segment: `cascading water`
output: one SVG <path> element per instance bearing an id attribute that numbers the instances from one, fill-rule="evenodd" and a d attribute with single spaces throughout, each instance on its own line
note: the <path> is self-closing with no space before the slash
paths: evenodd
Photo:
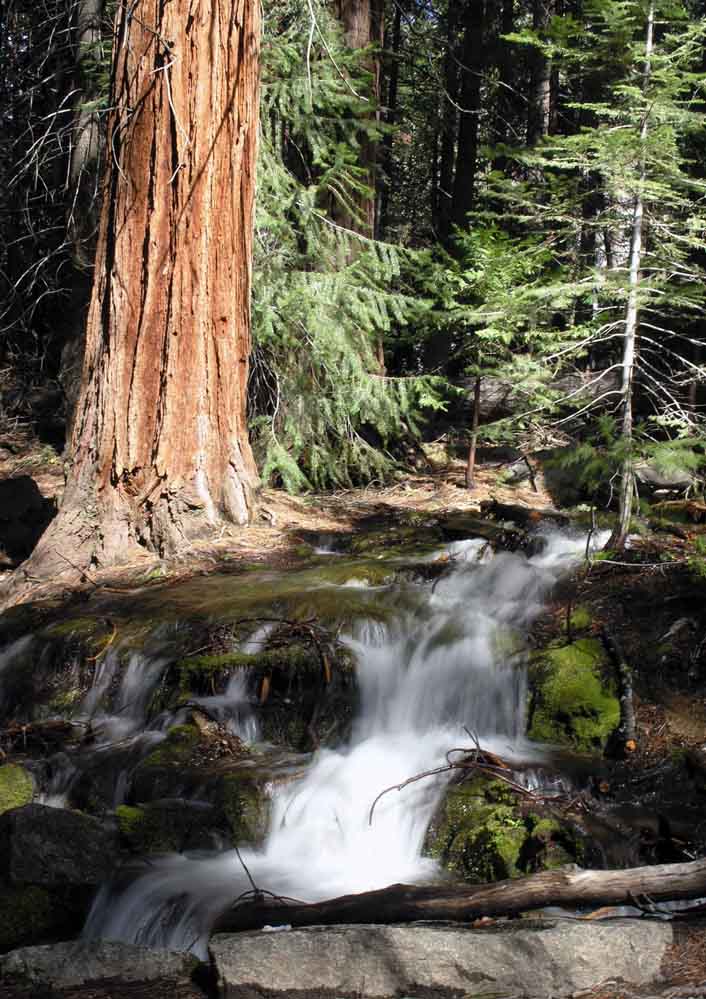
<path id="1" fill-rule="evenodd" d="M 129 651 L 113 646 L 98 660 L 91 687 L 82 702 L 74 720 L 90 726 L 93 737 L 90 747 L 70 755 L 62 751 L 49 758 L 45 790 L 37 798 L 40 803 L 59 808 L 68 807 L 72 787 L 81 777 L 84 768 L 99 765 L 105 770 L 114 772 L 112 806 L 116 807 L 124 802 L 131 774 L 137 764 L 164 738 L 168 729 L 183 718 L 184 712 L 166 712 L 148 721 L 151 700 L 169 663 L 169 657 L 163 653 L 169 637 L 160 628 L 150 637 L 150 646 L 163 651 Z M 233 675 L 224 696 L 200 699 L 213 715 L 221 719 L 233 733 L 249 743 L 258 739 L 258 727 L 249 703 L 245 670 Z M 8 648 L 0 658 L 0 672 L 5 661 L 9 666 L 26 656 L 32 638 L 23 638 Z M 243 643 L 241 651 L 252 652 L 260 648 L 268 633 L 260 629 Z"/>
<path id="2" fill-rule="evenodd" d="M 433 862 L 421 856 L 425 832 L 445 787 L 443 777 L 416 782 L 382 797 L 370 818 L 371 804 L 383 789 L 397 786 L 411 776 L 443 764 L 448 749 L 469 745 L 468 731 L 475 733 L 483 746 L 508 758 L 539 759 L 541 749 L 524 741 L 525 676 L 522 639 L 555 580 L 585 548 L 586 540 L 551 534 L 541 555 L 532 558 L 504 553 L 487 560 L 483 542 L 457 544 L 451 571 L 433 584 L 380 587 L 379 599 L 389 608 L 388 621 L 359 621 L 342 638 L 356 655 L 361 701 L 349 746 L 340 750 L 320 750 L 303 780 L 290 784 L 275 795 L 270 833 L 262 851 L 240 851 L 257 886 L 279 895 L 311 901 L 400 882 L 428 880 L 437 874 Z M 208 931 L 215 915 L 251 887 L 235 850 L 213 855 L 174 855 L 151 862 L 150 870 L 121 891 L 106 885 L 97 897 L 84 933 L 90 937 L 105 937 L 204 953 Z"/>

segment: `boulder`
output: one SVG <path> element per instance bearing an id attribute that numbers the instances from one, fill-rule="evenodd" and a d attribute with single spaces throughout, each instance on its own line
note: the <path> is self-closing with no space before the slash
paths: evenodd
<path id="1" fill-rule="evenodd" d="M 44 996 L 60 999 L 85 995 L 93 999 L 138 999 L 143 996 L 153 999 L 203 999 L 205 994 L 193 979 L 198 976 L 199 962 L 191 955 L 147 948 L 135 945 L 108 941 L 80 941 L 16 949 L 0 959 L 0 999 L 15 999 Z"/>
<path id="2" fill-rule="evenodd" d="M 533 655 L 530 664 L 529 676 L 531 695 L 528 734 L 531 739 L 542 742 L 569 746 L 581 752 L 596 752 L 602 750 L 620 721 L 620 705 L 610 675 L 610 667 L 604 650 L 599 640 L 589 637 L 582 637 L 570 644 L 549 647 Z"/>
<path id="3" fill-rule="evenodd" d="M 540 814 L 537 807 L 529 808 L 505 782 L 479 775 L 450 787 L 427 832 L 425 850 L 446 869 L 469 883 L 488 883 L 574 862 L 580 857 L 583 847 L 570 823 L 562 823 L 553 815 Z"/>
<path id="4" fill-rule="evenodd" d="M 643 462 L 637 464 L 635 468 L 635 476 L 640 486 L 645 488 L 649 492 L 665 491 L 670 492 L 684 492 L 696 485 L 696 479 L 692 472 L 685 469 L 674 468 L 667 471 L 653 463 Z"/>
<path id="5" fill-rule="evenodd" d="M 95 886 L 110 875 L 118 859 L 118 844 L 117 831 L 107 827 L 95 818 L 78 813 L 37 804 L 31 804 L 9 811 L 0 816 L 0 877 L 12 885 L 37 885 L 49 888 L 88 886 Z"/>
<path id="6" fill-rule="evenodd" d="M 218 980 L 219 994 L 230 999 L 252 999 L 319 995 L 364 999 L 398 996 L 472 996 L 559 997 L 594 987 L 609 978 L 644 986 L 658 979 L 662 960 L 673 939 L 671 924 L 622 920 L 600 923 L 561 921 L 520 920 L 479 929 L 447 925 L 386 925 L 322 927 L 274 932 L 250 932 L 212 937 L 210 949 Z"/>

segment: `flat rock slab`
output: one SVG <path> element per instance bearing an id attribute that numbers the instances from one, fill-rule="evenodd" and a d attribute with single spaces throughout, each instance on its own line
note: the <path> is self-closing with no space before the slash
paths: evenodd
<path id="1" fill-rule="evenodd" d="M 659 979 L 662 959 L 673 938 L 671 924 L 647 920 L 616 920 L 597 923 L 563 920 L 552 922 L 523 920 L 479 929 L 444 924 L 403 926 L 384 925 L 320 927 L 273 932 L 257 931 L 213 936 L 210 948 L 218 979 L 219 995 L 232 999 L 274 999 L 279 996 L 342 999 L 389 999 L 403 996 L 409 999 L 461 999 L 500 995 L 504 997 L 565 996 L 612 979 L 643 985 Z"/>
<path id="2" fill-rule="evenodd" d="M 94 999 L 203 999 L 205 994 L 193 980 L 200 963 L 191 955 L 163 950 L 154 950 L 130 944 L 106 941 L 79 941 L 16 949 L 0 958 L 0 999 L 49 999 L 79 999 L 84 996 Z"/>

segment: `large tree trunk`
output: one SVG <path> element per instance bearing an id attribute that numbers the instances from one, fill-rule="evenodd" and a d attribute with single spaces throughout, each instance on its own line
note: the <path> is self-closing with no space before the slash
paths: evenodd
<path id="1" fill-rule="evenodd" d="M 549 133 L 552 116 L 552 61 L 545 52 L 538 48 L 534 52 L 530 95 L 528 107 L 527 144 L 532 146 Z M 555 13 L 556 0 L 533 0 L 533 29 L 543 37 Z"/>
<path id="2" fill-rule="evenodd" d="M 353 50 L 364 49 L 374 45 L 382 47 L 384 22 L 382 0 L 336 0 L 336 11 L 343 27 L 346 44 Z M 356 218 L 335 201 L 332 205 L 331 214 L 339 225 L 371 238 L 375 231 L 375 179 L 377 155 L 377 143 L 362 135 L 360 147 L 360 166 L 365 170 L 369 193 L 358 198 Z M 373 79 L 373 97 L 375 109 L 373 113 L 377 116 L 380 93 L 381 69 L 379 52 L 370 55 L 369 66 Z"/>
<path id="3" fill-rule="evenodd" d="M 607 548 L 621 550 L 624 546 L 629 532 L 635 488 L 634 483 L 634 460 L 632 452 L 633 432 L 633 388 L 639 318 L 638 295 L 643 248 L 642 244 L 644 207 L 642 191 L 646 177 L 646 148 L 649 113 L 646 109 L 642 120 L 640 138 L 642 147 L 637 190 L 635 196 L 630 246 L 628 295 L 624 323 L 621 401 L 622 408 L 621 441 L 625 451 L 620 473 L 618 522 L 607 543 Z M 647 14 L 643 87 L 645 94 L 650 83 L 654 25 L 654 4 L 650 4 Z"/>
<path id="4" fill-rule="evenodd" d="M 441 91 L 439 121 L 440 128 L 439 143 L 439 163 L 438 182 L 433 208 L 433 222 L 441 243 L 448 244 L 451 231 L 451 211 L 454 171 L 456 159 L 457 111 L 459 77 L 458 40 L 459 0 L 449 0 L 447 11 L 446 40 L 443 69 L 444 90 Z"/>
<path id="5" fill-rule="evenodd" d="M 476 0 L 467 0 L 464 12 L 464 36 L 462 56 L 458 142 L 451 211 L 451 220 L 460 230 L 468 226 L 468 214 L 473 207 L 478 161 L 479 129 L 481 106 L 481 82 L 485 61 L 484 27 L 485 23 L 485 4 Z"/>
<path id="6" fill-rule="evenodd" d="M 73 263 L 66 341 L 62 349 L 59 379 L 64 392 L 67 432 L 69 440 L 80 389 L 85 342 L 86 315 L 91 296 L 92 274 L 100 216 L 100 162 L 103 152 L 105 131 L 96 103 L 102 96 L 99 71 L 104 37 L 104 0 L 79 0 L 75 8 L 75 34 L 74 111 L 68 169 L 70 196 L 67 212 L 67 231 Z"/>
<path id="7" fill-rule="evenodd" d="M 43 575 L 62 566 L 61 555 L 79 568 L 119 564 L 141 549 L 169 555 L 194 538 L 206 536 L 224 523 L 245 524 L 251 515 L 256 472 L 247 436 L 245 409 L 249 350 L 252 218 L 258 113 L 259 4 L 250 0 L 218 0 L 206 5 L 190 0 L 142 0 L 119 9 L 114 47 L 114 110 L 109 124 L 107 170 L 81 390 L 71 444 L 71 463 L 62 509 L 28 563 L 28 573 Z"/>
<path id="8" fill-rule="evenodd" d="M 386 37 L 385 50 L 389 54 L 387 58 L 387 97 L 385 119 L 386 125 L 393 126 L 397 120 L 399 70 L 402 30 L 402 0 L 395 5 L 389 41 Z M 378 193 L 378 215 L 377 236 L 384 239 L 390 220 L 390 194 L 393 184 L 394 163 L 393 158 L 393 133 L 390 131 L 385 134 L 379 159 Z"/>
<path id="9" fill-rule="evenodd" d="M 465 921 L 481 916 L 501 916 L 551 905 L 586 906 L 633 904 L 635 899 L 646 896 L 653 902 L 703 897 L 706 893 L 706 859 L 688 863 L 659 865 L 615 871 L 590 871 L 571 866 L 518 879 L 488 884 L 461 886 L 418 886 L 398 884 L 382 889 L 310 904 L 277 902 L 267 899 L 239 904 L 223 913 L 215 923 L 214 932 L 227 932 L 280 924 L 300 926 L 346 923 L 397 923 L 421 920 L 440 920 Z"/>

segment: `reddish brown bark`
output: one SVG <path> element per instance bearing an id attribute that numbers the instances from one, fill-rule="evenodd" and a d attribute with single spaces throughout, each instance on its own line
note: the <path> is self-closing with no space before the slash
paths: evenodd
<path id="1" fill-rule="evenodd" d="M 381 0 L 336 0 L 336 11 L 342 25 L 346 43 L 351 49 L 360 50 L 375 45 L 381 47 L 383 39 L 383 17 Z M 357 217 L 353 217 L 341 204 L 334 202 L 331 214 L 340 225 L 369 237 L 373 237 L 375 230 L 375 179 L 377 155 L 377 143 L 362 135 L 360 153 L 360 165 L 366 172 L 366 182 L 370 188 L 370 193 L 357 199 Z M 372 97 L 375 104 L 373 115 L 378 119 L 379 111 L 377 107 L 380 97 L 381 67 L 379 53 L 372 53 L 367 63 L 373 77 Z"/>
<path id="2" fill-rule="evenodd" d="M 245 524 L 249 519 L 257 476 L 247 437 L 245 408 L 249 350 L 252 218 L 258 113 L 259 4 L 253 0 L 215 0 L 207 5 L 193 0 L 142 0 L 119 8 L 114 45 L 114 109 L 108 131 L 107 173 L 81 388 L 70 448 L 71 462 L 62 509 L 30 560 L 30 571 L 40 571 L 55 548 L 80 566 L 118 564 L 140 547 L 162 554 L 174 553 L 186 541 L 209 534 L 223 522 Z"/>

